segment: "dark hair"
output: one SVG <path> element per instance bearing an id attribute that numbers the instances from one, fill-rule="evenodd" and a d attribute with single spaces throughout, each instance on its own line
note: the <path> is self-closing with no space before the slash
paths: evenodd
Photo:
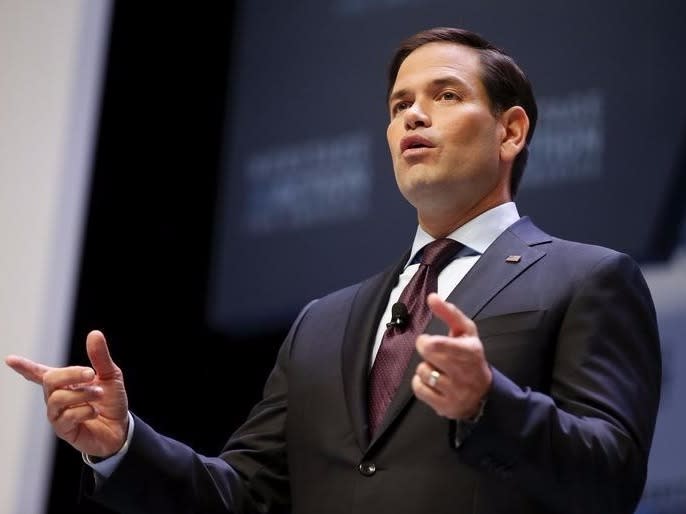
<path id="1" fill-rule="evenodd" d="M 396 51 L 389 66 L 387 100 L 390 95 L 396 80 L 399 69 L 404 60 L 417 48 L 432 42 L 448 42 L 473 48 L 480 53 L 481 79 L 490 101 L 493 113 L 497 115 L 516 105 L 521 106 L 527 114 L 530 124 L 525 146 L 515 158 L 512 168 L 510 187 L 512 198 L 516 195 L 528 157 L 528 148 L 534 132 L 537 118 L 537 108 L 531 85 L 523 72 L 511 57 L 476 33 L 461 29 L 440 27 L 426 30 L 411 36 L 402 42 Z"/>

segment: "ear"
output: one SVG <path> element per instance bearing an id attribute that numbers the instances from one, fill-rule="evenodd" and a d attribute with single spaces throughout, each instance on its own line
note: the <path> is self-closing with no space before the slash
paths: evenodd
<path id="1" fill-rule="evenodd" d="M 501 161 L 512 162 L 524 147 L 526 143 L 526 139 L 529 129 L 529 119 L 524 109 L 520 106 L 513 106 L 501 114 L 500 120 L 504 129 L 500 149 L 500 157 Z"/>

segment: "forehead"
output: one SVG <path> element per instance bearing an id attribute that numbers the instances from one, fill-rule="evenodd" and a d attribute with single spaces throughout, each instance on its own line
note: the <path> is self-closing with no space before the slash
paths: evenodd
<path id="1" fill-rule="evenodd" d="M 448 42 L 432 42 L 418 48 L 408 55 L 399 68 L 392 91 L 420 85 L 424 81 L 430 81 L 438 77 L 455 77 L 467 85 L 481 90 L 480 72 L 481 68 L 480 54 L 476 49 L 462 45 Z"/>

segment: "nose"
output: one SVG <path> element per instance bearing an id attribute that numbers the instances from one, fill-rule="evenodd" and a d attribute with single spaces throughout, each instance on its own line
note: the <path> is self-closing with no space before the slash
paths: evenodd
<path id="1" fill-rule="evenodd" d="M 427 127 L 431 125 L 431 120 L 427 112 L 423 109 L 419 103 L 415 101 L 413 104 L 404 111 L 404 121 L 406 130 L 414 129 L 418 127 Z"/>

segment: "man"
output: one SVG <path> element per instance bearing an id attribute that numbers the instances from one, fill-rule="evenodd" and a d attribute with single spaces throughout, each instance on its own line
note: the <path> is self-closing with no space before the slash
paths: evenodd
<path id="1" fill-rule="evenodd" d="M 390 118 L 387 135 L 399 190 L 417 210 L 419 225 L 411 251 L 385 272 L 308 304 L 299 315 L 285 340 L 264 391 L 264 396 L 218 457 L 212 459 L 158 433 L 129 412 L 122 374 L 110 357 L 102 333 L 90 332 L 86 344 L 93 368 L 50 368 L 12 355 L 6 363 L 44 388 L 48 417 L 58 436 L 72 444 L 95 470 L 94 499 L 123 512 L 445 513 L 632 513 L 642 492 L 660 392 L 660 349 L 652 300 L 637 265 L 629 258 L 611 250 L 560 240 L 541 232 L 528 218 L 520 218 L 512 201 L 522 172 L 537 113 L 529 82 L 513 60 L 474 33 L 441 27 L 414 35 L 402 44 L 391 64 L 388 95 Z"/>

